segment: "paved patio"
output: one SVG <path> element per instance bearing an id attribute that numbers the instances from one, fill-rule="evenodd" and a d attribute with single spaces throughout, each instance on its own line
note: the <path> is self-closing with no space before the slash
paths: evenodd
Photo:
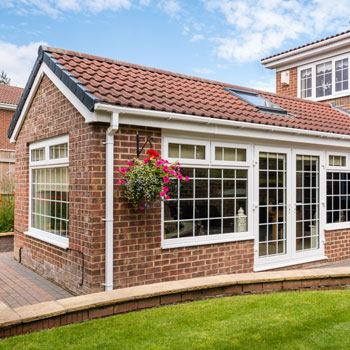
<path id="1" fill-rule="evenodd" d="M 63 289 L 47 280 L 14 260 L 12 251 L 7 253 L 0 253 L 0 300 L 12 308 L 18 307 L 31 304 L 35 304 L 47 301 L 52 301 L 71 297 L 72 295 Z"/>

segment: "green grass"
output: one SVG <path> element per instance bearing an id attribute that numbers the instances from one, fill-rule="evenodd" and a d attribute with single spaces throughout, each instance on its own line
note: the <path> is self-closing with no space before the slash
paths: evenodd
<path id="1" fill-rule="evenodd" d="M 46 350 L 115 349 L 155 349 L 159 350 L 166 349 L 186 350 L 203 349 L 260 349 L 350 349 L 350 291 L 327 291 L 284 293 L 214 299 L 135 312 L 63 327 L 6 339 L 0 342 L 0 350 L 42 349 Z"/>

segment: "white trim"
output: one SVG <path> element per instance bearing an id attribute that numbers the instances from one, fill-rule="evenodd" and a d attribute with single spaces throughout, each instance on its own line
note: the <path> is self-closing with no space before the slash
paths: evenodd
<path id="1" fill-rule="evenodd" d="M 324 231 L 331 231 L 343 229 L 349 230 L 350 228 L 350 221 L 344 221 L 346 222 L 333 223 L 329 223 L 324 225 Z"/>
<path id="2" fill-rule="evenodd" d="M 17 107 L 17 105 L 4 103 L 0 103 L 0 109 L 6 110 L 15 111 Z"/>
<path id="3" fill-rule="evenodd" d="M 349 168 L 349 153 L 343 152 L 339 152 L 327 151 L 326 154 L 326 168 L 327 170 L 336 171 L 341 171 L 348 170 Z M 329 163 L 329 157 L 331 156 L 338 156 L 345 157 L 346 165 L 344 166 L 330 166 Z"/>
<path id="4" fill-rule="evenodd" d="M 66 249 L 69 247 L 69 242 L 68 238 L 63 237 L 44 231 L 39 230 L 31 227 L 28 231 L 24 232 L 25 235 L 32 237 L 50 244 L 57 246 L 61 248 Z"/>
<path id="5" fill-rule="evenodd" d="M 262 124 L 219 119 L 166 112 L 150 110 L 144 110 L 135 108 L 121 107 L 106 104 L 96 103 L 95 110 L 114 112 L 119 112 L 119 124 L 155 127 L 162 129 L 176 130 L 180 131 L 189 130 L 193 132 L 221 135 L 227 135 L 239 137 L 246 137 L 252 139 L 283 141 L 324 146 L 326 141 L 328 146 L 343 147 L 349 147 L 349 143 L 344 140 L 350 140 L 350 135 L 339 134 L 300 129 Z"/>
<path id="6" fill-rule="evenodd" d="M 307 258 L 297 259 L 293 260 L 289 260 L 282 262 L 273 263 L 267 266 L 262 265 L 260 266 L 254 266 L 254 272 L 257 272 L 269 270 L 286 267 L 289 266 L 296 265 L 318 261 L 328 259 L 328 257 L 324 255 L 320 255 L 318 256 L 314 256 Z"/>
<path id="7" fill-rule="evenodd" d="M 224 142 L 220 142 L 212 141 L 211 144 L 211 164 L 215 165 L 230 166 L 244 166 L 242 167 L 250 166 L 252 163 L 251 150 L 251 145 L 243 144 L 232 143 Z M 246 152 L 246 161 L 234 161 L 216 160 L 215 157 L 215 148 L 218 147 L 227 148 L 244 149 Z"/>
<path id="8" fill-rule="evenodd" d="M 267 68 L 271 69 L 275 68 L 279 66 L 286 65 L 296 61 L 310 57 L 315 56 L 334 50 L 348 46 L 349 44 L 350 33 L 346 33 L 317 43 L 312 44 L 296 49 L 290 51 L 283 54 L 278 55 L 274 57 L 268 58 L 261 60 L 261 63 Z"/>
<path id="9" fill-rule="evenodd" d="M 110 116 L 104 113 L 96 112 L 92 112 L 88 110 L 85 106 L 72 92 L 52 71 L 43 61 L 37 73 L 34 81 L 21 112 L 19 119 L 18 119 L 10 139 L 11 143 L 16 141 L 17 137 L 22 126 L 36 94 L 38 88 L 45 74 L 51 81 L 70 102 L 85 119 L 85 122 L 89 123 L 94 122 L 110 122 Z"/>
<path id="10" fill-rule="evenodd" d="M 210 162 L 210 155 L 209 157 L 210 149 L 210 142 L 208 141 L 199 140 L 195 139 L 180 138 L 172 137 L 165 137 L 164 139 L 163 137 L 164 145 L 164 158 L 172 162 L 179 161 L 181 165 L 182 164 L 204 165 L 208 165 Z M 195 145 L 204 146 L 205 148 L 205 159 L 201 160 L 202 159 L 198 159 L 176 158 L 172 158 L 168 156 L 168 147 L 169 143 L 179 144 L 192 145 L 197 146 Z"/>

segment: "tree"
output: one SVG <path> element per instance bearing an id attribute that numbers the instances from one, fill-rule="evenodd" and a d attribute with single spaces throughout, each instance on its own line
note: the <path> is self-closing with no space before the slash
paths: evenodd
<path id="1" fill-rule="evenodd" d="M 9 85 L 10 85 L 11 80 L 3 70 L 2 70 L 0 74 L 0 84 Z"/>

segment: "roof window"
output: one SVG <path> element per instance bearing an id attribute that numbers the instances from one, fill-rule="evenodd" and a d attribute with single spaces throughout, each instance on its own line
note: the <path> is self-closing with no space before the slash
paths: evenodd
<path id="1" fill-rule="evenodd" d="M 255 92 L 233 88 L 224 88 L 232 94 L 237 97 L 263 112 L 274 113 L 280 114 L 287 115 L 287 111 L 263 97 L 259 94 Z"/>

